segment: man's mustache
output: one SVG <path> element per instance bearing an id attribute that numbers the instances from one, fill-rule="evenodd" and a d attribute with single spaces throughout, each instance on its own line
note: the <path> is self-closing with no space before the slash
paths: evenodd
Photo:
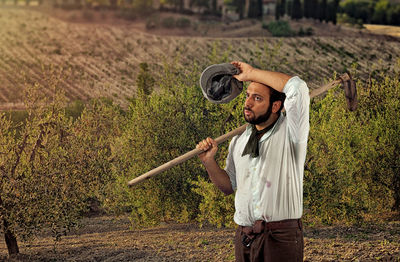
<path id="1" fill-rule="evenodd" d="M 247 111 L 253 112 L 250 108 L 246 107 L 244 107 L 244 110 L 249 110 Z"/>

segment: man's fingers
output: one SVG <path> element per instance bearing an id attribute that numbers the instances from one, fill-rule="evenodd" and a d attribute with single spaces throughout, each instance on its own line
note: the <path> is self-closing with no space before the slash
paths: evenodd
<path id="1" fill-rule="evenodd" d="M 209 137 L 205 139 L 200 142 L 196 145 L 196 148 L 200 149 L 204 151 L 206 151 L 213 147 L 213 146 L 217 146 L 216 141 Z"/>

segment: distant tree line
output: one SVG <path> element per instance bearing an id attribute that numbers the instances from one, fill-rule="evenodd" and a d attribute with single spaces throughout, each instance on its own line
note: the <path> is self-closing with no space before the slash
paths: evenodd
<path id="1" fill-rule="evenodd" d="M 339 11 L 342 15 L 345 15 L 356 20 L 360 20 L 362 23 L 385 24 L 396 25 L 400 25 L 400 3 L 394 3 L 393 1 L 385 0 L 344 0 L 340 2 Z"/>
<path id="2" fill-rule="evenodd" d="M 276 20 L 278 20 L 285 15 L 289 15 L 293 19 L 310 18 L 316 19 L 320 21 L 331 22 L 335 25 L 337 21 L 336 16 L 338 9 L 339 4 L 339 0 L 302 0 L 304 1 L 296 0 L 277 0 L 276 5 L 275 16 Z"/>
<path id="3" fill-rule="evenodd" d="M 293 19 L 312 18 L 322 21 L 336 23 L 338 16 L 348 22 L 354 21 L 360 21 L 360 23 L 387 24 L 396 25 L 400 25 L 400 4 L 392 2 L 388 0 L 305 0 L 277 0 L 276 3 L 275 18 L 278 20 L 286 14 Z"/>

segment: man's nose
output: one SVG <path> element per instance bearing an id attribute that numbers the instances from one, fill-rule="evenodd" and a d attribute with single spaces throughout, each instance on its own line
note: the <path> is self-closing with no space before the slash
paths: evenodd
<path id="1" fill-rule="evenodd" d="M 246 98 L 245 103 L 245 107 L 251 108 L 253 105 L 253 104 L 250 97 L 248 98 Z"/>

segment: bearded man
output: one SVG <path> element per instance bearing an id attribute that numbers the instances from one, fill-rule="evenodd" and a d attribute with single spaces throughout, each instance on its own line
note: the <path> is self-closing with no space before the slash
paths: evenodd
<path id="1" fill-rule="evenodd" d="M 301 219 L 303 208 L 303 177 L 309 127 L 309 91 L 306 83 L 297 76 L 291 77 L 282 73 L 258 69 L 242 62 L 234 61 L 233 65 L 240 70 L 240 74 L 234 76 L 238 81 L 251 81 L 246 91 L 246 98 L 244 106 L 244 118 L 249 124 L 243 134 L 236 136 L 231 140 L 225 168 L 221 168 L 214 159 L 218 148 L 214 139 L 208 138 L 198 143 L 197 148 L 204 151 L 199 157 L 208 172 L 210 180 L 223 192 L 227 195 L 235 193 L 235 208 L 234 221 L 238 225 L 235 238 L 235 253 L 236 261 L 303 261 L 303 231 Z"/>

